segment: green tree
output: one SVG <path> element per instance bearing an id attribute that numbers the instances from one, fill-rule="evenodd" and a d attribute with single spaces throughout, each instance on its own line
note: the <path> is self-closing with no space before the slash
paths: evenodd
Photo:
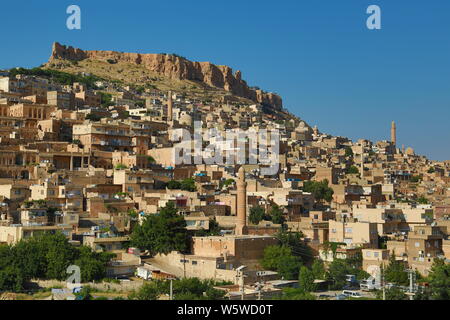
<path id="1" fill-rule="evenodd" d="M 198 191 L 197 190 L 197 188 L 195 184 L 195 180 L 191 178 L 188 178 L 181 181 L 181 190 L 192 192 Z"/>
<path id="2" fill-rule="evenodd" d="M 103 279 L 106 273 L 106 268 L 107 264 L 115 255 L 111 253 L 105 252 L 101 252 L 99 253 L 95 252 L 90 248 L 85 246 L 81 246 L 77 251 L 78 256 L 74 263 L 76 265 L 80 267 L 81 273 L 81 278 L 82 282 L 88 282 Z"/>
<path id="3" fill-rule="evenodd" d="M 419 204 L 428 204 L 429 202 L 429 201 L 426 197 L 422 196 L 418 198 L 417 201 Z"/>
<path id="4" fill-rule="evenodd" d="M 212 280 L 201 280 L 197 278 L 185 278 L 178 280 L 174 281 L 173 286 L 174 300 L 219 300 L 224 298 L 225 292 L 214 288 L 217 283 Z"/>
<path id="5" fill-rule="evenodd" d="M 311 264 L 313 255 L 310 247 L 306 244 L 300 239 L 305 236 L 300 232 L 288 232 L 283 230 L 278 232 L 276 236 L 279 241 L 281 246 L 285 246 L 289 248 L 294 256 L 298 257 L 301 262 L 307 265 Z"/>
<path id="6" fill-rule="evenodd" d="M 46 278 L 51 279 L 63 280 L 67 278 L 66 268 L 73 263 L 76 253 L 75 248 L 69 243 L 67 239 L 62 233 L 58 232 L 53 235 L 48 233 L 44 234 L 40 240 L 43 241 L 44 247 L 46 247 L 46 257 L 47 263 L 46 274 Z"/>
<path id="7" fill-rule="evenodd" d="M 169 202 L 165 207 L 161 209 L 159 213 L 146 216 L 142 224 L 136 226 L 130 236 L 130 245 L 144 250 L 148 250 L 151 255 L 159 254 L 167 254 L 173 251 L 185 251 L 187 247 L 188 234 L 186 228 L 186 223 L 183 217 L 177 214 L 177 210 L 173 202 Z"/>
<path id="8" fill-rule="evenodd" d="M 332 188 L 328 187 L 328 180 L 324 180 L 320 182 L 314 181 L 305 181 L 303 187 L 303 191 L 305 192 L 312 193 L 317 201 L 320 201 L 324 200 L 331 203 L 334 192 Z"/>
<path id="9" fill-rule="evenodd" d="M 94 113 L 90 113 L 86 115 L 85 119 L 88 120 L 96 122 L 100 121 L 103 118 L 99 115 Z"/>
<path id="10" fill-rule="evenodd" d="M 353 165 L 349 167 L 346 171 L 347 174 L 357 174 L 359 173 L 359 169 L 355 166 Z"/>
<path id="11" fill-rule="evenodd" d="M 209 229 L 207 230 L 202 229 L 200 230 L 196 230 L 194 233 L 194 235 L 198 237 L 209 236 L 217 236 L 221 235 L 221 230 L 219 225 L 215 218 L 213 218 L 209 220 Z"/>
<path id="12" fill-rule="evenodd" d="M 231 178 L 227 179 L 222 181 L 220 181 L 219 186 L 221 190 L 223 187 L 227 187 L 231 185 L 235 182 L 235 180 Z"/>
<path id="13" fill-rule="evenodd" d="M 61 232 L 54 233 L 46 233 L 21 241 L 13 246 L 0 246 L 0 290 L 8 290 L 17 291 L 22 290 L 25 283 L 34 278 L 43 279 L 53 279 L 62 280 L 67 278 L 66 270 L 69 265 L 74 264 L 78 265 L 81 269 L 82 281 L 100 280 L 106 275 L 106 266 L 113 255 L 110 253 L 97 253 L 86 247 L 77 248 L 71 245 L 65 236 Z"/>
<path id="14" fill-rule="evenodd" d="M 167 188 L 171 190 L 176 190 L 181 189 L 181 184 L 180 182 L 175 180 L 172 180 L 167 183 Z"/>
<path id="15" fill-rule="evenodd" d="M 435 259 L 431 268 L 428 278 L 430 286 L 431 292 L 430 298 L 433 300 L 450 300 L 450 264 L 446 263 L 443 259 Z"/>
<path id="16" fill-rule="evenodd" d="M 258 206 L 255 206 L 250 209 L 249 220 L 251 223 L 256 225 L 259 224 L 260 221 L 264 220 L 266 215 L 265 211 L 262 207 Z"/>
<path id="17" fill-rule="evenodd" d="M 298 278 L 298 274 L 301 264 L 301 260 L 297 257 L 293 255 L 289 247 L 285 246 L 272 245 L 265 248 L 263 257 L 261 261 L 261 266 L 266 269 L 278 272 L 284 279 L 293 279 Z"/>
<path id="18" fill-rule="evenodd" d="M 301 264 L 301 262 L 298 257 L 292 255 L 290 256 L 281 256 L 278 264 L 277 271 L 282 278 L 287 280 L 291 280 L 298 279 L 299 271 Z"/>
<path id="19" fill-rule="evenodd" d="M 114 104 L 114 102 L 112 100 L 112 95 L 108 93 L 100 92 L 99 93 L 99 94 L 101 98 L 101 105 L 106 108 L 106 107 L 113 106 Z"/>
<path id="20" fill-rule="evenodd" d="M 11 291 L 16 292 L 22 290 L 25 284 L 26 279 L 23 273 L 20 269 L 15 266 L 7 266 L 0 269 L 0 291 Z"/>
<path id="21" fill-rule="evenodd" d="M 327 279 L 332 281 L 333 283 L 333 288 L 337 289 L 341 289 L 345 286 L 346 282 L 346 275 L 352 273 L 349 273 L 349 269 L 347 265 L 344 260 L 340 259 L 334 259 L 332 263 L 329 266 L 327 274 Z"/>
<path id="22" fill-rule="evenodd" d="M 291 256 L 291 250 L 290 248 L 285 246 L 271 245 L 272 246 L 267 246 L 264 250 L 263 258 L 262 258 L 261 262 L 261 266 L 266 269 L 276 271 L 278 268 L 279 264 L 279 260 L 284 256 Z"/>
<path id="23" fill-rule="evenodd" d="M 362 256 L 358 256 L 350 259 L 334 259 L 332 263 L 329 265 L 326 278 L 328 280 L 333 282 L 333 289 L 342 289 L 346 284 L 346 275 L 355 275 L 358 280 L 367 279 L 370 275 L 362 269 Z"/>
<path id="24" fill-rule="evenodd" d="M 345 146 L 345 156 L 348 157 L 353 157 L 354 155 L 353 151 L 351 147 L 347 146 L 346 148 Z"/>
<path id="25" fill-rule="evenodd" d="M 403 263 L 395 259 L 395 254 L 392 254 L 389 259 L 389 263 L 385 269 L 384 270 L 384 276 L 386 281 L 392 283 L 399 285 L 407 285 L 409 282 L 408 278 L 408 274 Z"/>
<path id="26" fill-rule="evenodd" d="M 315 259 L 311 267 L 311 269 L 314 275 L 315 279 L 318 279 L 325 280 L 326 276 L 326 270 L 324 264 L 324 262 L 320 259 Z"/>
<path id="27" fill-rule="evenodd" d="M 272 222 L 276 224 L 284 224 L 285 220 L 284 216 L 283 211 L 279 206 L 274 204 L 275 205 L 272 205 L 270 210 L 269 211 L 269 215 Z"/>
<path id="28" fill-rule="evenodd" d="M 167 287 L 162 282 L 158 281 L 152 281 L 150 282 L 144 283 L 139 289 L 131 293 L 128 297 L 128 299 L 133 300 L 157 300 Z"/>
<path id="29" fill-rule="evenodd" d="M 314 282 L 315 280 L 314 272 L 304 266 L 303 265 L 300 269 L 299 274 L 299 281 L 300 289 L 304 290 L 306 292 L 313 292 L 316 290 L 316 286 Z"/>

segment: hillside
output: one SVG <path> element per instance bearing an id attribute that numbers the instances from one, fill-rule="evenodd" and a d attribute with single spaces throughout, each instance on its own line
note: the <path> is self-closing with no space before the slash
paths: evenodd
<path id="1" fill-rule="evenodd" d="M 245 81 L 241 79 L 241 72 L 237 70 L 234 74 L 229 66 L 217 66 L 208 62 L 194 62 L 173 54 L 152 54 L 124 53 L 112 51 L 86 51 L 57 43 L 53 43 L 51 58 L 42 68 L 62 71 L 74 74 L 83 73 L 89 73 L 105 79 L 117 81 L 129 85 L 137 85 L 164 91 L 171 89 L 180 92 L 196 96 L 226 96 L 239 101 L 250 103 L 260 103 L 268 107 L 278 110 L 282 109 L 282 99 L 278 95 L 249 87 Z"/>

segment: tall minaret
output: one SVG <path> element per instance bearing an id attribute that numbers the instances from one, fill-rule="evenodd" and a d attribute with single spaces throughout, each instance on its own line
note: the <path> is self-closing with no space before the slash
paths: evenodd
<path id="1" fill-rule="evenodd" d="M 364 148 L 362 149 L 361 158 L 361 162 L 360 173 L 361 179 L 364 178 Z"/>
<path id="2" fill-rule="evenodd" d="M 395 147 L 397 142 L 396 135 L 396 126 L 395 121 L 392 121 L 391 128 L 391 142 L 392 142 Z"/>
<path id="3" fill-rule="evenodd" d="M 172 121 L 173 113 L 173 106 L 172 95 L 172 91 L 169 91 L 168 94 L 168 100 L 167 104 L 168 106 L 167 111 L 168 109 L 167 119 L 168 121 Z"/>
<path id="4" fill-rule="evenodd" d="M 237 219 L 235 233 L 237 235 L 243 235 L 247 234 L 246 218 L 247 204 L 247 184 L 245 180 L 245 169 L 241 166 L 238 172 L 237 191 Z"/>

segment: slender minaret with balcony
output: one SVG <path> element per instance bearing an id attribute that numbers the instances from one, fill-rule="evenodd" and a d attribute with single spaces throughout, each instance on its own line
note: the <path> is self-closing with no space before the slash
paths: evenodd
<path id="1" fill-rule="evenodd" d="M 243 235 L 247 234 L 246 218 L 247 204 L 247 183 L 245 180 L 245 170 L 242 166 L 238 171 L 237 192 L 237 217 L 235 233 L 237 235 Z"/>
<path id="2" fill-rule="evenodd" d="M 168 93 L 167 110 L 167 121 L 172 121 L 173 113 L 173 106 L 172 95 L 172 91 L 169 91 Z"/>
<path id="3" fill-rule="evenodd" d="M 391 128 L 391 141 L 393 144 L 395 148 L 397 142 L 396 133 L 396 126 L 395 121 L 392 121 Z"/>

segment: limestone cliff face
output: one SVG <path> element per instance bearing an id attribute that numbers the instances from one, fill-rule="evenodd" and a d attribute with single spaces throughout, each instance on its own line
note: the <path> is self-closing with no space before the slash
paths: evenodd
<path id="1" fill-rule="evenodd" d="M 208 62 L 194 62 L 173 55 L 155 54 L 124 53 L 112 51 L 86 51 L 57 43 L 54 42 L 51 56 L 49 62 L 55 59 L 62 59 L 79 61 L 84 59 L 103 60 L 111 59 L 116 61 L 141 65 L 151 71 L 156 72 L 171 79 L 200 81 L 210 86 L 220 88 L 233 94 L 242 97 L 247 98 L 255 102 L 269 105 L 277 109 L 282 108 L 282 100 L 280 96 L 272 93 L 268 93 L 250 88 L 245 81 L 241 79 L 241 72 L 238 71 L 233 74 L 232 69 L 227 66 L 217 66 Z"/>

